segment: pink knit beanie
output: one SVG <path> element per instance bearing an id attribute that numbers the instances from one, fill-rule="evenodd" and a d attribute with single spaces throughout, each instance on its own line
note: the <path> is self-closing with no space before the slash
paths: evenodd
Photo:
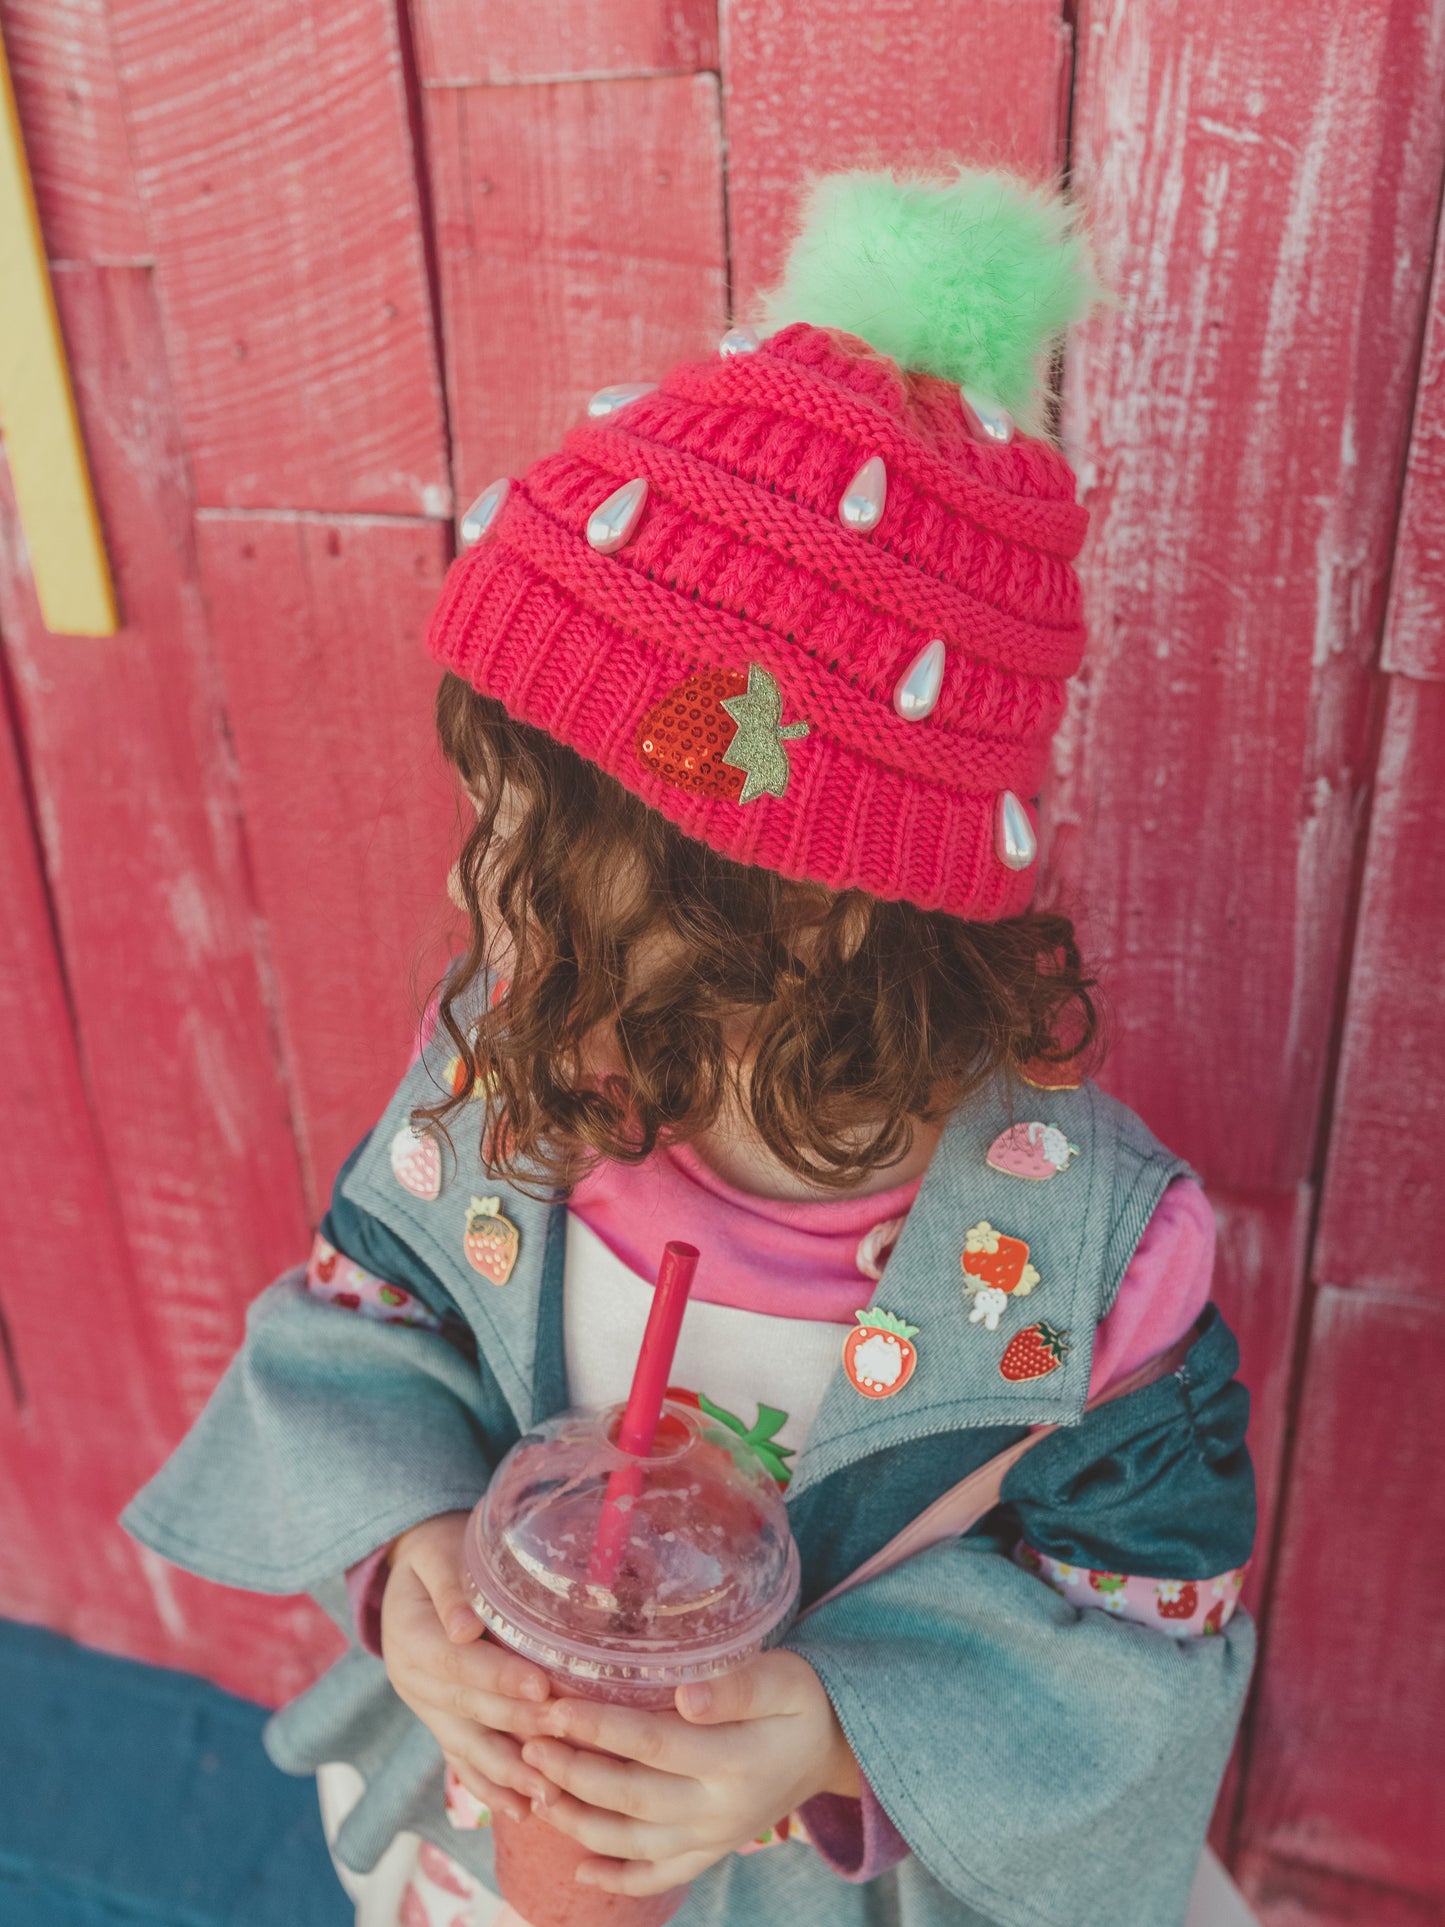
<path id="1" fill-rule="evenodd" d="M 436 661 L 604 769 L 689 835 L 740 862 L 983 921 L 1024 910 L 1036 873 L 1035 799 L 1085 636 L 1075 558 L 1087 526 L 1070 467 L 1041 434 L 1046 357 L 1097 295 L 1085 240 L 1063 201 L 1005 175 L 960 170 L 944 182 L 852 173 L 819 181 L 763 330 L 733 329 L 713 359 L 678 366 L 661 382 L 602 391 L 559 452 L 485 491 L 462 524 L 473 544 L 453 566 L 428 632 Z"/>

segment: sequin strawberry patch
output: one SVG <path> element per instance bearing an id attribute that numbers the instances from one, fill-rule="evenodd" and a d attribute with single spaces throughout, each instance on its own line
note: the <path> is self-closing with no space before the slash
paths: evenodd
<path id="1" fill-rule="evenodd" d="M 464 1253 L 471 1267 L 499 1287 L 506 1284 L 516 1263 L 520 1245 L 520 1231 L 501 1211 L 499 1197 L 473 1198 L 467 1209 L 463 1238 Z"/>
<path id="2" fill-rule="evenodd" d="M 974 1297 L 969 1323 L 981 1323 L 988 1332 L 997 1331 L 1001 1317 L 1011 1297 L 1025 1298 L 1040 1281 L 1040 1273 L 1029 1261 L 1028 1242 L 997 1230 L 987 1219 L 970 1227 L 965 1236 L 965 1245 L 960 1261 L 964 1277 L 964 1292 Z"/>
<path id="3" fill-rule="evenodd" d="M 645 714 L 634 745 L 641 763 L 670 785 L 694 795 L 746 805 L 764 794 L 784 796 L 791 771 L 785 743 L 808 734 L 811 725 L 800 721 L 782 723 L 782 694 L 775 678 L 758 664 L 750 664 L 746 673 L 728 669 L 705 670 L 686 680 Z"/>

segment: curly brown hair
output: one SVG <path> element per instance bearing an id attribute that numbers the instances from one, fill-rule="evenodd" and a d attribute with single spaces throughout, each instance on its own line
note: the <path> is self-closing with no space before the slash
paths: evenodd
<path id="1" fill-rule="evenodd" d="M 1099 1019 L 1069 918 L 1039 911 L 985 925 L 852 890 L 836 891 L 735 862 L 688 837 L 600 769 L 447 673 L 437 695 L 441 746 L 470 793 L 478 814 L 453 875 L 469 916 L 470 946 L 443 986 L 439 1018 L 466 1070 L 457 1088 L 485 1092 L 488 1164 L 523 1189 L 569 1187 L 601 1157 L 638 1163 L 662 1141 L 684 1142 L 711 1127 L 730 1096 L 782 1166 L 822 1189 L 846 1191 L 909 1153 L 915 1121 L 936 1123 L 999 1068 L 1068 1063 L 1093 1050 Z M 478 985 L 506 947 L 512 951 L 506 991 L 474 1022 Z M 445 1128 L 465 1100 L 456 1095 L 418 1114 Z M 596 1072 L 597 1051 L 619 1068 Z"/>

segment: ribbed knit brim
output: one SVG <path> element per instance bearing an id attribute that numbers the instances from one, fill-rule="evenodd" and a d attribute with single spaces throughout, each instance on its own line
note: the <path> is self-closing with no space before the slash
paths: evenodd
<path id="1" fill-rule="evenodd" d="M 956 387 L 929 376 L 909 375 L 855 338 L 796 323 L 749 352 L 676 367 L 663 384 L 604 421 L 585 423 L 514 485 L 486 537 L 453 565 L 428 633 L 436 661 L 603 768 L 692 837 L 743 863 L 982 921 L 1026 908 L 1037 870 L 1006 868 L 996 843 L 999 796 L 1012 790 L 1030 814 L 1084 638 L 1079 585 L 1071 565 L 1087 526 L 1070 467 L 1052 447 L 1029 436 L 996 445 L 970 434 Z M 701 671 L 732 671 L 738 688 L 755 666 L 780 692 L 785 789 L 746 800 L 683 787 L 638 746 L 642 723 Z M 630 540 L 610 555 L 588 545 L 587 521 L 613 491 L 638 477 L 648 482 L 646 506 Z M 905 720 L 893 707 L 896 684 L 933 638 L 943 639 L 946 664 L 936 706 L 921 720 Z M 862 464 L 880 457 L 888 479 L 883 515 L 867 533 L 843 525 L 838 508 Z"/>

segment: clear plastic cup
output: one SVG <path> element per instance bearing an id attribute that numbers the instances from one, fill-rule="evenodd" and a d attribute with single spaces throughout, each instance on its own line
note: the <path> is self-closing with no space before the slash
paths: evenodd
<path id="1" fill-rule="evenodd" d="M 493 1637 L 540 1666 L 559 1693 L 641 1708 L 669 1708 L 679 1685 L 717 1678 L 753 1657 L 786 1625 L 796 1605 L 800 1568 L 780 1490 L 765 1466 L 730 1429 L 683 1405 L 667 1402 L 649 1458 L 626 1455 L 614 1443 L 623 1410 L 565 1413 L 524 1436 L 503 1460 L 469 1522 L 465 1543 L 466 1582 L 472 1605 Z M 588 1852 L 537 1817 L 512 1823 L 499 1814 L 494 1822 L 498 1882 L 508 1903 L 534 1927 L 660 1927 L 681 1905 L 686 1889 L 641 1901 L 578 1886 L 572 1873 Z"/>

